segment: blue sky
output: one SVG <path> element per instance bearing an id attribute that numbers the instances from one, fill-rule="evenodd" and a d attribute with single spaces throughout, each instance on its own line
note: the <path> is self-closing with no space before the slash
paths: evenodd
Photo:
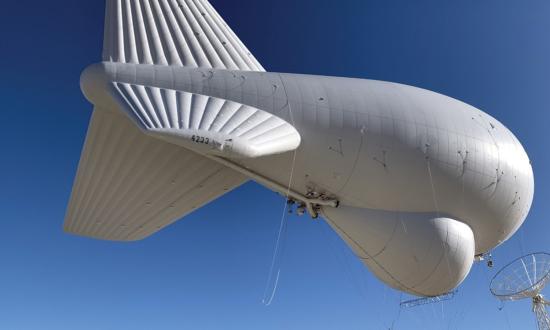
<path id="1" fill-rule="evenodd" d="M 496 269 L 477 264 L 452 301 L 410 309 L 399 309 L 399 301 L 406 297 L 375 280 L 324 222 L 290 216 L 277 296 L 268 308 L 261 303 L 283 202 L 281 197 L 251 182 L 146 240 L 129 244 L 98 241 L 63 234 L 62 223 L 91 109 L 79 90 L 79 74 L 85 66 L 101 59 L 104 1 L 6 1 L 0 13 L 0 95 L 2 99 L 0 139 L 0 225 L 0 329 L 389 329 L 393 324 L 395 329 L 523 329 L 536 327 L 528 302 L 507 303 L 502 310 L 488 291 L 488 282 L 498 267 L 525 252 L 550 250 L 549 233 L 550 162 L 548 127 L 550 120 L 550 2 L 543 0 L 464 0 L 404 0 L 366 1 L 347 0 L 211 1 L 267 70 L 358 77 L 393 81 L 430 89 L 470 103 L 499 119 L 517 135 L 532 159 L 536 183 L 535 200 L 527 221 L 518 233 L 494 252 Z"/>

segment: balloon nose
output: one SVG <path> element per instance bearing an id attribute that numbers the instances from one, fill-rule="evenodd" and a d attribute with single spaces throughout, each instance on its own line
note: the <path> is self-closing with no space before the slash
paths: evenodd
<path id="1" fill-rule="evenodd" d="M 492 185 L 486 191 L 482 196 L 486 205 L 494 220 L 486 221 L 489 225 L 479 237 L 486 242 L 480 242 L 486 248 L 482 251 L 475 252 L 486 252 L 510 238 L 524 222 L 531 207 L 534 193 L 534 176 L 532 166 L 527 154 L 522 145 L 512 132 L 498 122 L 494 121 L 491 130 L 497 151 L 498 165 Z"/>

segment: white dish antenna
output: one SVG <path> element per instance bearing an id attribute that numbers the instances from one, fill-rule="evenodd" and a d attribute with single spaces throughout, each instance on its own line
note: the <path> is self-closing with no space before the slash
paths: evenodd
<path id="1" fill-rule="evenodd" d="M 538 329 L 546 329 L 550 330 L 550 319 L 546 307 L 550 302 L 546 301 L 541 293 L 545 286 L 550 280 L 550 254 L 546 253 L 532 253 L 516 259 L 505 266 L 494 276 L 490 284 L 490 289 L 492 294 L 502 301 L 512 301 L 524 299 L 531 299 L 533 304 L 533 310 L 537 319 Z"/>

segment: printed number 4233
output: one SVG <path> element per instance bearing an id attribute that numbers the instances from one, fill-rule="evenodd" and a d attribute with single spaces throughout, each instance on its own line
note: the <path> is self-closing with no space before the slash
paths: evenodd
<path id="1" fill-rule="evenodd" d="M 196 135 L 193 135 L 191 139 L 191 141 L 195 142 L 196 143 L 205 144 L 209 144 L 209 138 L 204 137 Z"/>

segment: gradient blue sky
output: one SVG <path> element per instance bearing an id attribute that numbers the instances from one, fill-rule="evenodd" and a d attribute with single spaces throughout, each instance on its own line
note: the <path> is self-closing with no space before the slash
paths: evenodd
<path id="1" fill-rule="evenodd" d="M 358 77 L 393 81 L 426 88 L 463 100 L 498 118 L 518 136 L 532 159 L 536 181 L 535 203 L 525 224 L 515 236 L 494 252 L 496 269 L 489 269 L 483 264 L 475 265 L 455 299 L 441 304 L 400 310 L 399 301 L 406 298 L 373 278 L 325 223 L 291 216 L 278 291 L 272 305 L 266 308 L 261 302 L 283 201 L 281 197 L 251 182 L 144 241 L 127 244 L 98 241 L 63 234 L 63 218 L 91 110 L 79 89 L 79 74 L 86 65 L 101 59 L 104 1 L 31 1 L 5 1 L 0 12 L 0 92 L 1 102 L 0 157 L 0 329 L 389 329 L 393 323 L 395 329 L 529 329 L 535 326 L 528 302 L 507 303 L 502 311 L 488 290 L 488 282 L 498 267 L 524 252 L 550 250 L 549 234 L 550 158 L 548 133 L 550 121 L 550 2 L 546 0 L 383 0 L 333 0 L 210 0 L 267 70 Z"/>

